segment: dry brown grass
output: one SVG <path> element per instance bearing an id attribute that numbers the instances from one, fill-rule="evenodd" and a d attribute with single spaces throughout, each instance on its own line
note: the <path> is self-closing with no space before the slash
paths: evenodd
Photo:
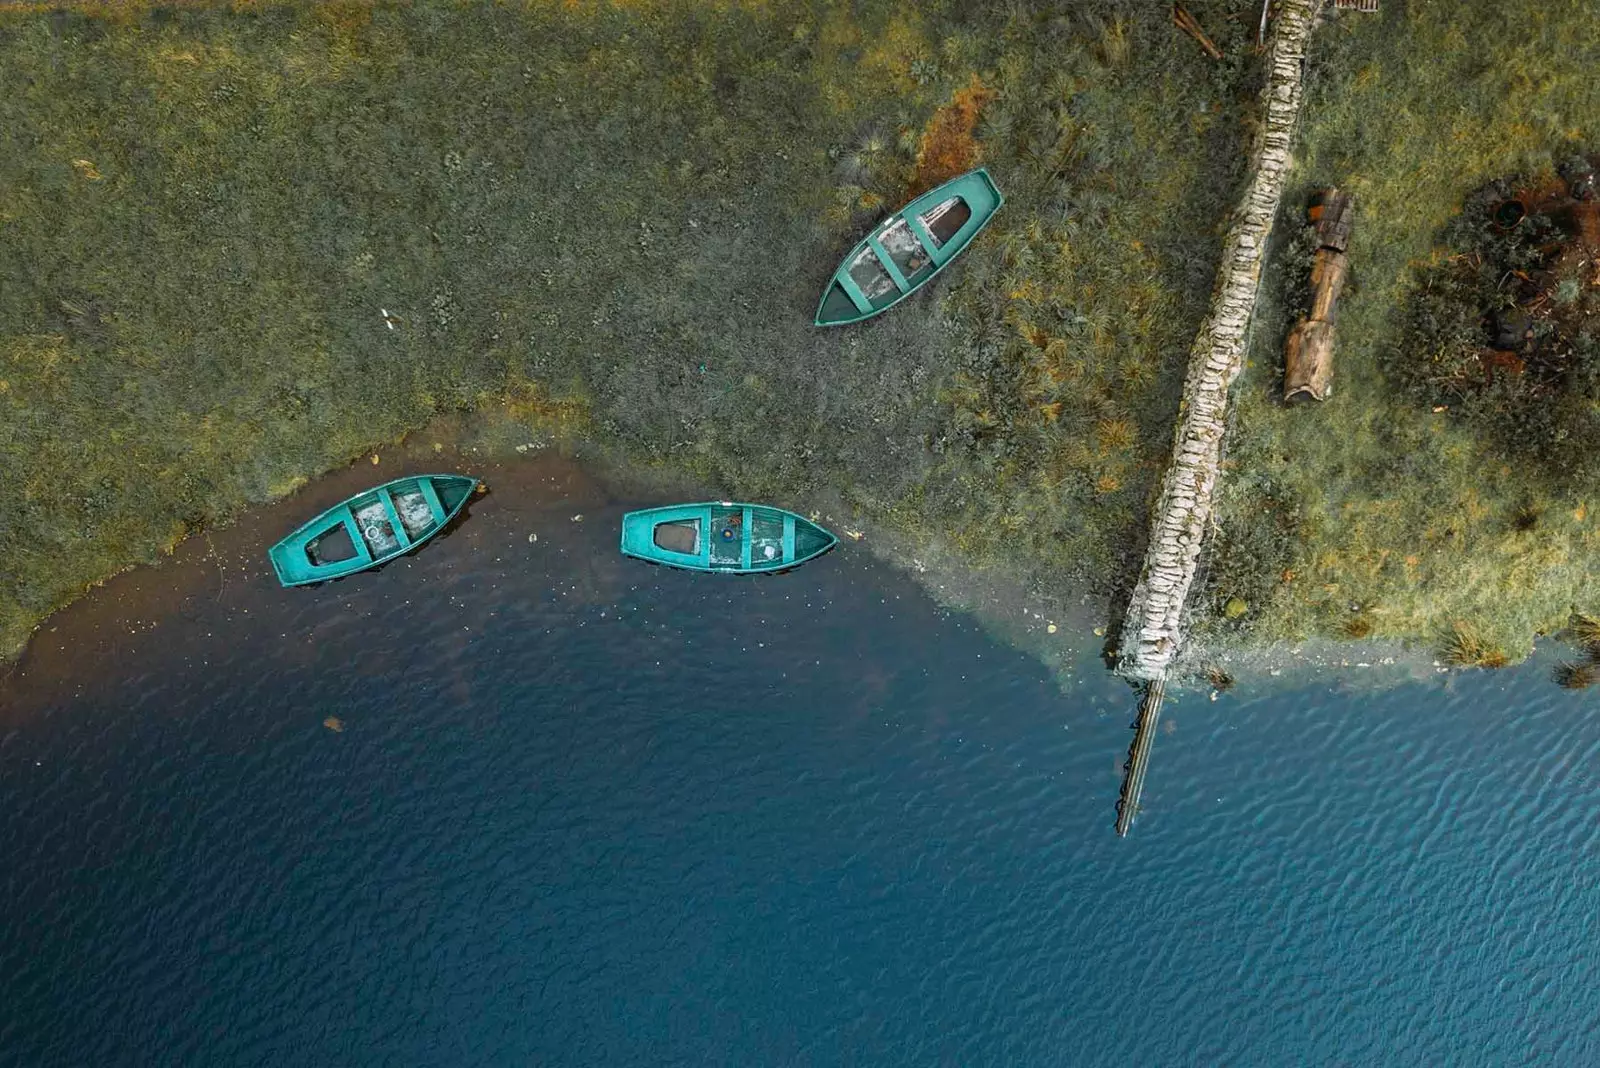
<path id="1" fill-rule="evenodd" d="M 915 192 L 920 192 L 973 169 L 981 157 L 973 133 L 981 110 L 998 94 L 983 85 L 975 73 L 967 86 L 954 92 L 950 103 L 937 110 L 925 129 L 917 151 Z"/>
<path id="2" fill-rule="evenodd" d="M 1441 654 L 1444 661 L 1457 666 L 1495 669 L 1504 667 L 1510 662 L 1507 653 L 1484 637 L 1477 627 L 1470 623 L 1459 621 L 1454 623 L 1446 636 Z"/>

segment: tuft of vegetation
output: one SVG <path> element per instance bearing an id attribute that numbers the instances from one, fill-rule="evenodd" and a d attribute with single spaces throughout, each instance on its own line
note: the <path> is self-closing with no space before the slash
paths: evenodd
<path id="1" fill-rule="evenodd" d="M 1579 645 L 1591 650 L 1600 650 L 1600 618 L 1582 613 L 1574 613 L 1569 620 L 1568 629 L 1571 636 Z"/>
<path id="2" fill-rule="evenodd" d="M 1600 667 L 1591 660 L 1581 662 L 1562 662 L 1554 668 L 1553 676 L 1558 685 L 1566 689 L 1576 690 L 1589 688 L 1600 679 Z"/>
<path id="3" fill-rule="evenodd" d="M 1344 635 L 1352 639 L 1363 639 L 1371 636 L 1374 630 L 1374 624 L 1370 616 L 1363 614 L 1352 615 L 1344 624 L 1342 628 Z"/>
<path id="4" fill-rule="evenodd" d="M 1600 280 L 1592 259 L 1600 247 L 1600 202 L 1572 198 L 1568 183 L 1549 173 L 1493 182 L 1469 196 L 1464 209 L 1445 229 L 1446 257 L 1422 270 L 1409 303 L 1401 350 L 1409 356 L 1394 363 L 1394 378 L 1418 407 L 1438 408 L 1465 423 L 1504 460 L 1517 464 L 1556 490 L 1593 485 L 1598 472 L 1588 460 L 1600 443 Z M 1538 509 L 1522 504 L 1512 520 L 1525 531 L 1537 524 Z M 1592 177 L 1596 165 L 1579 156 L 1574 171 Z"/>
<path id="5" fill-rule="evenodd" d="M 1465 622 L 1454 623 L 1444 640 L 1441 656 L 1446 662 L 1457 666 L 1496 669 L 1507 666 L 1511 660 L 1505 651 L 1492 643 L 1475 625 Z"/>

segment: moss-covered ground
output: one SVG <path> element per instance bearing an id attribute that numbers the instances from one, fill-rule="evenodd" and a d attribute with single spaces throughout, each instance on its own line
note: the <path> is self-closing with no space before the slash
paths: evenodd
<path id="1" fill-rule="evenodd" d="M 516 5 L 120 5 L 0 13 L 0 620 L 0 647 L 13 651 L 39 617 L 100 578 L 447 411 L 505 405 L 620 445 L 637 459 L 685 469 L 740 494 L 801 504 L 821 490 L 904 530 L 946 536 L 977 561 L 1007 558 L 1047 582 L 1116 582 L 1167 437 L 1184 348 L 1209 290 L 1215 229 L 1235 183 L 1249 105 L 1248 2 L 1194 4 L 1233 59 L 1216 65 L 1149 4 L 1000 5 L 945 2 L 548 2 Z M 809 321 L 826 276 L 863 228 L 918 189 L 979 160 L 991 167 L 1009 200 L 995 224 L 932 290 L 861 329 L 817 332 Z"/>
<path id="2" fill-rule="evenodd" d="M 1379 16 L 1346 17 L 1321 29 L 1312 47 L 1300 158 L 1287 196 L 1254 336 L 1252 365 L 1241 379 L 1219 524 L 1221 532 L 1202 595 L 1206 635 L 1219 640 L 1335 635 L 1415 638 L 1455 660 L 1489 665 L 1526 654 L 1536 633 L 1557 631 L 1574 610 L 1593 611 L 1600 546 L 1600 483 L 1583 441 L 1548 432 L 1550 410 L 1577 404 L 1566 423 L 1590 419 L 1600 396 L 1576 374 L 1540 396 L 1417 388 L 1442 351 L 1458 346 L 1494 308 L 1471 300 L 1455 280 L 1464 259 L 1469 273 L 1498 240 L 1485 221 L 1500 179 L 1552 179 L 1559 163 L 1600 147 L 1600 22 L 1584 4 L 1387 5 Z M 1303 300 L 1305 261 L 1296 238 L 1312 191 L 1333 183 L 1356 193 L 1360 203 L 1351 247 L 1352 283 L 1340 301 L 1334 396 L 1321 406 L 1285 408 L 1279 401 L 1287 309 Z M 1249 610 L 1231 621 L 1221 610 L 1234 597 Z"/>
<path id="3" fill-rule="evenodd" d="M 1131 580 L 1171 427 L 1188 346 L 1209 298 L 1221 229 L 1241 178 L 1259 78 L 1254 0 L 1197 0 L 1187 5 L 1226 55 L 1217 63 L 1172 25 L 1168 6 L 1123 0 L 1002 5 L 953 0 L 531 0 L 527 4 L 105 5 L 0 12 L 0 653 L 16 650 L 39 618 L 98 579 L 446 412 L 492 407 L 592 437 L 744 495 L 799 505 L 822 493 L 911 535 L 938 537 L 974 563 L 1005 562 L 1036 584 L 1111 592 Z M 1242 391 L 1219 527 L 1199 603 L 1207 636 L 1256 640 L 1317 632 L 1460 637 L 1516 652 L 1587 599 L 1600 497 L 1394 386 L 1420 269 L 1447 256 L 1445 228 L 1469 193 L 1500 175 L 1535 174 L 1600 133 L 1600 29 L 1582 4 L 1386 4 L 1382 15 L 1337 18 L 1313 42 L 1303 146 L 1284 215 L 1295 219 L 1311 189 L 1334 181 L 1359 195 L 1353 282 L 1341 312 L 1335 397 L 1320 408 L 1284 410 L 1273 394 L 1298 268 L 1291 239 L 1280 239 Z M 994 224 L 932 289 L 859 329 L 816 331 L 809 322 L 825 277 L 868 225 L 912 194 L 974 161 L 988 165 L 1008 198 Z"/>

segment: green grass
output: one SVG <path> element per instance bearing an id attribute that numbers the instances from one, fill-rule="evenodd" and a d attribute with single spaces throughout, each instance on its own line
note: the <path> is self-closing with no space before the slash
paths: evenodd
<path id="1" fill-rule="evenodd" d="M 1151 3 L 1029 3 L 553 1 L 524 4 L 121 6 L 106 14 L 16 11 L 0 17 L 0 652 L 16 650 L 39 618 L 104 577 L 447 412 L 482 411 L 607 442 L 635 459 L 779 504 L 830 498 L 901 530 L 954 543 L 976 567 L 1001 562 L 1038 586 L 1111 592 L 1132 580 L 1175 415 L 1188 347 L 1210 295 L 1222 227 L 1239 189 L 1258 82 L 1253 0 L 1214 0 L 1189 6 L 1228 57 L 1214 64 Z M 1476 282 L 1449 274 L 1465 230 L 1453 222 L 1472 193 L 1501 178 L 1544 173 L 1576 149 L 1600 151 L 1600 27 L 1580 5 L 1402 5 L 1330 21 L 1313 41 L 1303 131 L 1239 399 L 1213 548 L 1196 596 L 1202 638 L 1250 642 L 1313 635 L 1416 638 L 1480 663 L 1520 655 L 1575 610 L 1593 613 L 1600 478 L 1576 449 L 1532 448 L 1468 411 L 1434 412 L 1415 385 L 1428 357 L 1472 325 L 1459 300 Z M 1008 198 L 994 224 L 933 290 L 857 330 L 816 331 L 808 324 L 824 279 L 865 228 L 927 180 L 918 150 L 958 93 L 985 98 L 970 144 Z M 1352 277 L 1340 313 L 1334 397 L 1317 408 L 1278 404 L 1282 340 L 1306 290 L 1301 211 L 1312 190 L 1330 183 L 1358 194 Z"/>
<path id="2" fill-rule="evenodd" d="M 1004 561 L 1049 584 L 1125 582 L 1170 431 L 1187 346 L 1209 294 L 1219 225 L 1237 186 L 1257 63 L 1246 52 L 1254 0 L 1215 0 L 1190 6 L 1231 58 L 1215 65 L 1171 26 L 1166 8 L 1127 1 L 1003 7 L 944 2 L 551 2 L 512 5 L 147 7 L 0 14 L 0 500 L 0 652 L 15 650 L 41 616 L 124 565 L 156 558 L 186 531 L 219 521 L 446 412 L 491 408 L 566 427 L 748 496 L 796 503 L 823 492 L 902 529 L 952 538 L 975 562 Z M 1001 217 L 934 290 L 859 330 L 817 332 L 808 323 L 825 277 L 866 226 L 915 188 L 922 131 L 972 78 L 998 94 L 977 120 L 976 146 L 1009 198 Z"/>
<path id="3" fill-rule="evenodd" d="M 1421 287 L 1451 255 L 1448 231 L 1470 194 L 1498 178 L 1547 172 L 1575 150 L 1600 151 L 1600 84 L 1592 75 L 1600 47 L 1600 26 L 1581 5 L 1389 5 L 1380 16 L 1346 17 L 1321 30 L 1312 47 L 1302 147 L 1285 203 L 1277 257 L 1265 280 L 1249 372 L 1243 377 L 1219 517 L 1222 533 L 1201 594 L 1203 608 L 1237 595 L 1251 605 L 1240 634 L 1220 621 L 1201 621 L 1213 637 L 1253 640 L 1347 633 L 1355 615 L 1364 634 L 1425 640 L 1448 652 L 1463 628 L 1481 648 L 1525 656 L 1535 634 L 1557 631 L 1574 608 L 1594 610 L 1596 550 L 1600 548 L 1600 486 L 1592 475 L 1566 476 L 1578 454 L 1509 447 L 1505 435 L 1454 410 L 1440 412 L 1405 386 L 1451 326 L 1441 323 L 1437 338 L 1416 330 Z M 1360 205 L 1351 249 L 1352 285 L 1341 302 L 1333 398 L 1320 407 L 1285 409 L 1279 401 L 1283 339 L 1302 284 L 1294 237 L 1310 192 L 1331 183 L 1356 192 Z"/>

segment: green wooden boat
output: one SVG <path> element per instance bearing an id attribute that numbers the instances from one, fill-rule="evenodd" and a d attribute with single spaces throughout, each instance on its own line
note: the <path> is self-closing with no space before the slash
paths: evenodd
<path id="1" fill-rule="evenodd" d="M 622 520 L 621 552 L 625 555 L 664 565 L 696 571 L 741 574 L 771 573 L 794 567 L 830 550 L 838 541 L 833 534 L 797 514 L 773 507 L 729 502 L 712 502 L 655 508 L 627 513 Z"/>
<path id="2" fill-rule="evenodd" d="M 357 495 L 315 517 L 273 546 L 268 554 L 280 582 L 285 587 L 305 585 L 339 578 L 373 567 L 413 550 L 440 532 L 462 509 L 478 485 L 475 478 L 457 475 L 420 475 L 394 480 Z"/>
<path id="3" fill-rule="evenodd" d="M 843 325 L 859 322 L 881 313 L 919 289 L 957 257 L 993 216 L 1005 200 L 984 168 L 975 169 L 922 195 L 885 220 L 844 258 L 825 290 L 814 321 L 817 326 Z"/>

